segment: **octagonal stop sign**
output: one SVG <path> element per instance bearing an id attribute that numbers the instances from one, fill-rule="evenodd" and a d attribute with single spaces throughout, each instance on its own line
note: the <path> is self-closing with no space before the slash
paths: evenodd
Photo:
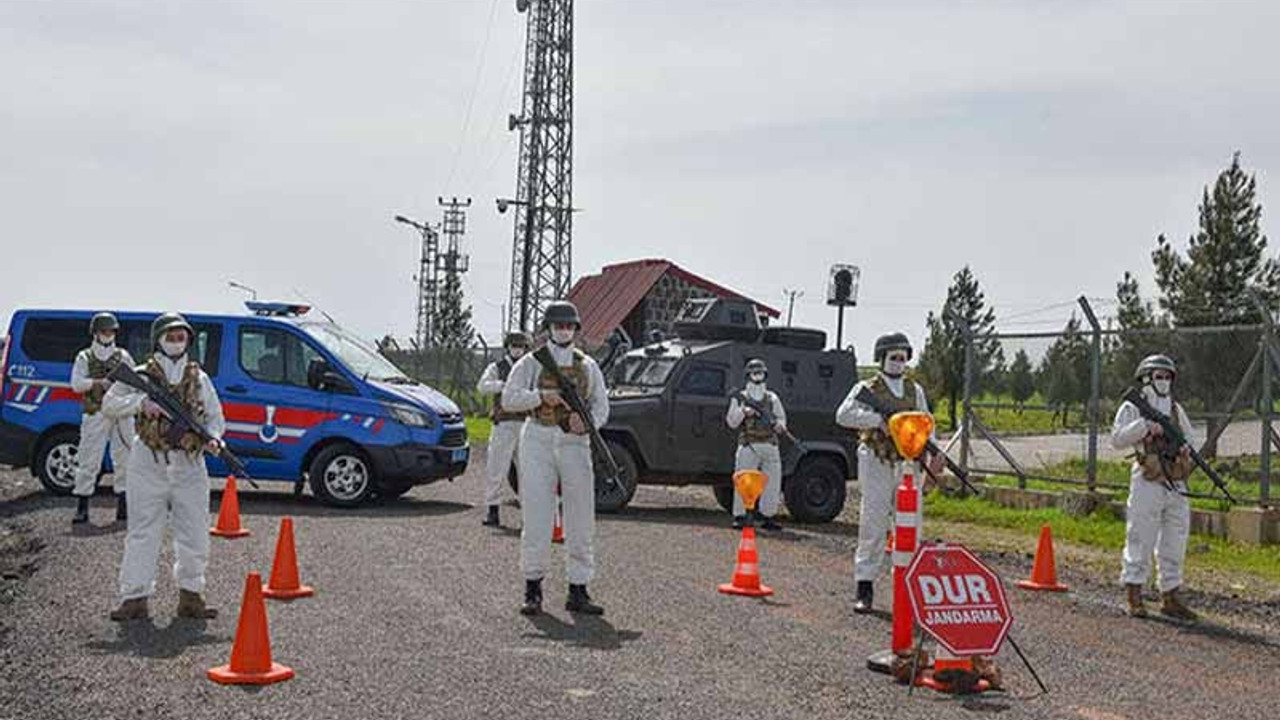
<path id="1" fill-rule="evenodd" d="M 922 545 L 906 572 L 906 586 L 915 622 L 941 645 L 956 656 L 993 655 L 999 650 L 1013 621 L 1000 577 L 963 546 L 938 543 Z"/>

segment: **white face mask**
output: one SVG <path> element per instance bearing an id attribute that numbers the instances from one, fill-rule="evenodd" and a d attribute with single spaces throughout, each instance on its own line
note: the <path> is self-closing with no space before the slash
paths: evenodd
<path id="1" fill-rule="evenodd" d="M 187 346 L 187 342 L 177 342 L 165 340 L 161 340 L 160 346 L 164 354 L 168 357 L 174 359 L 181 357 L 186 352 Z"/>
<path id="2" fill-rule="evenodd" d="M 107 347 L 113 346 L 115 342 L 115 335 L 106 335 L 100 334 L 95 337 L 95 341 L 100 345 Z"/>
<path id="3" fill-rule="evenodd" d="M 575 331 L 571 328 L 567 329 L 553 329 L 551 332 L 551 338 L 554 343 L 560 346 L 566 346 L 574 341 Z"/>
<path id="4" fill-rule="evenodd" d="M 753 384 L 764 384 L 766 380 L 766 375 L 762 373 L 751 373 L 748 378 L 749 382 Z"/>
<path id="5" fill-rule="evenodd" d="M 508 351 L 511 359 L 516 360 L 520 359 L 525 353 L 525 348 L 521 347 L 511 347 Z"/>
<path id="6" fill-rule="evenodd" d="M 1157 394 L 1163 397 L 1168 396 L 1171 390 L 1172 380 L 1168 379 L 1154 379 L 1152 384 Z"/>
<path id="7" fill-rule="evenodd" d="M 891 377 L 897 377 L 902 375 L 906 368 L 906 362 L 901 360 L 886 358 L 884 364 L 883 370 L 885 374 Z"/>

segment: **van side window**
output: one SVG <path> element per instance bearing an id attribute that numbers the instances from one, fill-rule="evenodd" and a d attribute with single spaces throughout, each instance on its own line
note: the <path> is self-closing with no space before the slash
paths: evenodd
<path id="1" fill-rule="evenodd" d="M 217 376 L 220 354 L 220 345 L 222 326 L 216 323 L 206 323 L 196 322 L 192 324 L 195 331 L 194 341 L 188 355 L 200 364 L 202 368 L 211 378 Z M 150 335 L 151 323 L 147 321 L 126 320 L 121 322 L 121 327 L 117 337 L 117 345 L 127 350 L 136 362 L 143 363 L 153 352 Z"/>
<path id="2" fill-rule="evenodd" d="M 682 380 L 679 389 L 680 394 L 721 397 L 725 396 L 725 371 L 719 368 L 704 366 L 695 366 L 689 370 Z"/>
<path id="3" fill-rule="evenodd" d="M 280 329 L 257 327 L 242 327 L 240 333 L 240 345 L 239 360 L 241 368 L 251 377 L 262 382 L 307 387 L 307 368 L 312 360 L 320 358 L 319 354 L 296 335 Z"/>
<path id="4" fill-rule="evenodd" d="M 72 363 L 79 351 L 90 344 L 89 325 L 88 319 L 63 318 L 43 318 L 33 317 L 26 320 L 22 333 L 21 346 L 23 352 L 30 360 L 40 362 L 49 362 Z"/>

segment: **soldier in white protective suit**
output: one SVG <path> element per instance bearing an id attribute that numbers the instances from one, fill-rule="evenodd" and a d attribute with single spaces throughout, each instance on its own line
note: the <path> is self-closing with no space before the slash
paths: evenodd
<path id="1" fill-rule="evenodd" d="M 99 313 L 92 318 L 90 325 L 91 345 L 76 355 L 70 381 L 72 390 L 82 396 L 82 413 L 74 493 L 77 498 L 77 507 L 72 523 L 79 524 L 89 522 L 89 501 L 93 494 L 105 451 L 110 448 L 113 471 L 113 489 L 117 499 L 116 520 L 127 520 L 127 461 L 134 433 L 132 418 L 112 419 L 101 412 L 103 398 L 112 383 L 106 376 L 119 364 L 133 365 L 133 360 L 126 350 L 115 345 L 120 322 L 111 313 Z"/>
<path id="2" fill-rule="evenodd" d="M 902 458 L 888 433 L 886 420 L 878 413 L 854 398 L 864 387 L 870 388 L 880 403 L 896 412 L 911 411 L 929 412 L 925 392 L 919 384 L 905 377 L 906 367 L 913 353 L 909 340 L 900 332 L 879 337 L 875 343 L 874 358 L 880 369 L 873 379 L 856 384 L 838 409 L 836 419 L 839 425 L 859 431 L 858 472 L 861 499 L 855 562 L 856 596 L 854 610 L 860 614 L 872 611 L 874 582 L 883 570 L 886 534 L 892 529 L 895 512 L 895 494 L 902 472 Z M 940 469 L 941 458 L 928 458 L 935 472 Z"/>
<path id="3" fill-rule="evenodd" d="M 604 608 L 592 602 L 586 588 L 594 573 L 593 543 L 595 506 L 595 484 L 592 457 L 586 421 L 567 406 L 554 375 L 541 363 L 540 351 L 523 356 L 514 366 L 502 394 L 502 406 L 509 411 L 529 413 L 520 437 L 518 458 L 520 498 L 523 518 L 521 562 L 526 582 L 525 600 L 520 613 L 534 616 L 542 611 L 542 582 L 550 563 L 557 481 L 561 485 L 569 590 L 566 608 L 570 612 L 601 615 Z M 582 324 L 576 306 L 567 302 L 552 302 L 546 308 L 542 326 L 549 336 L 545 349 L 561 374 L 573 385 L 597 428 L 608 420 L 609 407 L 604 377 L 596 362 L 573 345 Z"/>
<path id="4" fill-rule="evenodd" d="M 738 446 L 735 458 L 735 472 L 748 469 L 762 471 L 768 478 L 755 512 L 762 518 L 761 529 L 779 532 L 782 528 L 775 519 L 781 495 L 782 471 L 779 437 L 786 430 L 786 414 L 779 397 L 772 391 L 767 389 L 767 366 L 762 359 L 751 359 L 743 369 L 747 386 L 731 396 L 726 418 L 728 426 L 739 431 Z M 748 521 L 742 498 L 735 492 L 733 508 L 733 528 L 741 529 Z M 757 402 L 771 417 L 772 425 L 768 424 L 760 412 L 750 406 Z"/>
<path id="5" fill-rule="evenodd" d="M 202 453 L 220 453 L 221 439 L 203 443 L 195 433 L 184 433 L 173 446 L 168 436 L 172 423 L 165 411 L 139 390 L 117 383 L 105 395 L 103 409 L 109 418 L 136 418 L 137 436 L 128 460 L 129 478 L 129 516 L 124 555 L 120 572 L 120 606 L 110 614 L 112 620 L 120 622 L 148 617 L 148 598 L 154 593 L 157 561 L 166 524 L 171 526 L 175 558 L 174 575 L 179 588 L 178 616 L 201 619 L 216 617 L 216 610 L 206 607 L 203 596 L 209 548 L 209 477 Z M 167 312 L 153 322 L 151 334 L 155 353 L 137 370 L 169 388 L 180 400 L 189 414 L 217 439 L 226 431 L 220 401 L 208 376 L 188 354 L 195 332 L 181 315 Z"/>
<path id="6" fill-rule="evenodd" d="M 496 527 L 500 525 L 499 511 L 502 495 L 502 488 L 518 450 L 519 438 L 525 414 L 509 411 L 502 405 L 502 394 L 513 367 L 529 350 L 531 343 L 529 336 L 522 332 L 507 333 L 504 342 L 505 357 L 487 366 L 478 383 L 477 391 L 492 396 L 492 408 L 491 412 L 492 428 L 487 451 L 486 472 L 487 480 L 485 498 L 487 513 L 483 525 Z"/>
<path id="7" fill-rule="evenodd" d="M 1190 526 L 1190 505 L 1185 493 L 1192 466 L 1188 448 L 1170 448 L 1159 424 L 1143 418 L 1136 406 L 1126 401 L 1118 408 L 1112 431 L 1112 444 L 1116 449 L 1133 448 L 1134 456 L 1126 515 L 1126 539 L 1121 580 L 1126 585 L 1128 612 L 1133 617 L 1147 617 L 1142 595 L 1143 586 L 1149 581 L 1153 554 L 1158 568 L 1158 585 L 1162 595 L 1161 613 L 1182 620 L 1195 620 L 1198 616 L 1183 604 L 1179 595 Z M 1190 442 L 1194 443 L 1191 423 L 1182 406 L 1173 399 L 1172 390 L 1177 371 L 1174 362 L 1165 355 L 1152 355 L 1141 361 L 1135 374 L 1142 385 L 1141 391 L 1154 409 L 1168 417 Z"/>

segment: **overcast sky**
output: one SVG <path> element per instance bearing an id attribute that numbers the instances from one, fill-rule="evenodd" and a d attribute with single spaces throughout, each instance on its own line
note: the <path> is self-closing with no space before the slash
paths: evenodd
<path id="1" fill-rule="evenodd" d="M 903 328 L 919 343 L 926 311 L 940 305 L 951 274 L 969 262 L 1010 330 L 1047 329 L 1067 319 L 1069 307 L 1035 310 L 1080 296 L 1111 296 L 1123 270 L 1135 270 L 1151 294 L 1149 253 L 1161 231 L 1182 245 L 1194 228 L 1200 192 L 1240 149 L 1246 168 L 1258 175 L 1266 230 L 1280 198 L 1279 2 L 1128 1 L 578 0 L 576 12 L 575 202 L 574 269 L 580 275 L 629 258 L 663 257 L 781 308 L 784 288 L 802 289 L 795 322 L 834 330 L 834 313 L 822 303 L 829 263 L 848 262 L 863 267 L 862 301 L 846 325 L 865 358 L 877 333 Z M 474 197 L 465 246 L 473 261 L 466 285 L 480 331 L 495 341 L 510 278 L 512 215 L 498 216 L 492 200 L 515 192 L 516 141 L 503 120 L 519 107 L 524 25 L 511 0 L 168 0 L 0 0 L 0 324 L 19 306 L 237 311 L 244 294 L 226 287 L 233 278 L 272 298 L 308 297 L 363 336 L 413 334 L 418 237 L 391 220 L 395 212 L 438 222 L 437 195 Z"/>

